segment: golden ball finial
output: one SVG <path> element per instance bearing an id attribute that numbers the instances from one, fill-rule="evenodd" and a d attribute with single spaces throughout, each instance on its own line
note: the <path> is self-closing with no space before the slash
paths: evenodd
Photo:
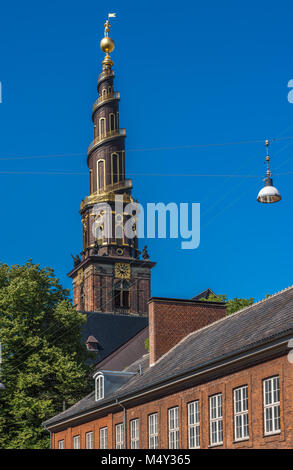
<path id="1" fill-rule="evenodd" d="M 101 50 L 106 53 L 110 53 L 114 50 L 115 46 L 114 40 L 109 37 L 105 36 L 101 41 L 100 44 Z"/>

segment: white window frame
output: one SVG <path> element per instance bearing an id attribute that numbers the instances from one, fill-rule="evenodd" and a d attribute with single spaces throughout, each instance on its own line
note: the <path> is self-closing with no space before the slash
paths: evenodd
<path id="1" fill-rule="evenodd" d="M 98 401 L 104 398 L 104 376 L 103 374 L 99 374 L 95 379 L 95 400 Z"/>
<path id="2" fill-rule="evenodd" d="M 105 117 L 101 117 L 99 120 L 99 134 L 100 138 L 106 137 L 107 133 L 107 127 L 106 123 L 107 121 Z M 104 123 L 104 132 L 102 132 L 102 120 Z"/>
<path id="3" fill-rule="evenodd" d="M 59 440 L 58 443 L 58 449 L 65 449 L 65 440 L 63 439 L 61 440 Z"/>
<path id="4" fill-rule="evenodd" d="M 209 397 L 210 411 L 210 446 L 220 445 L 223 444 L 223 413 L 222 392 Z"/>
<path id="5" fill-rule="evenodd" d="M 264 434 L 267 435 L 278 434 L 281 432 L 280 413 L 280 389 L 279 376 L 275 376 L 270 378 L 263 380 L 263 400 L 264 414 L 263 412 L 264 420 Z M 272 424 L 269 427 L 269 422 Z"/>
<path id="6" fill-rule="evenodd" d="M 149 415 L 148 420 L 149 441 L 149 449 L 157 449 L 158 447 L 158 413 L 154 413 Z"/>
<path id="7" fill-rule="evenodd" d="M 124 427 L 123 423 L 120 423 L 116 425 L 116 449 L 123 449 L 124 447 Z"/>
<path id="8" fill-rule="evenodd" d="M 188 404 L 188 445 L 190 449 L 200 448 L 200 411 L 199 400 L 196 400 Z"/>
<path id="9" fill-rule="evenodd" d="M 73 449 L 80 449 L 80 435 L 77 435 L 73 437 Z"/>
<path id="10" fill-rule="evenodd" d="M 105 160 L 103 159 L 99 159 L 97 162 L 97 190 L 100 191 L 105 189 L 106 185 L 106 172 L 105 174 L 106 169 Z M 100 186 L 100 178 L 99 163 L 102 162 L 103 162 L 103 177 L 104 175 L 103 182 L 103 186 Z"/>
<path id="11" fill-rule="evenodd" d="M 168 411 L 168 419 L 169 449 L 179 449 L 179 408 L 177 405 L 176 407 L 170 408 Z"/>
<path id="12" fill-rule="evenodd" d="M 131 440 L 130 445 L 131 443 L 131 449 L 139 449 L 139 418 L 138 420 L 137 418 L 130 421 L 130 436 Z"/>
<path id="13" fill-rule="evenodd" d="M 107 449 L 108 447 L 108 428 L 106 427 L 102 427 L 104 428 L 100 428 L 100 449 Z"/>
<path id="14" fill-rule="evenodd" d="M 95 448 L 93 446 L 93 431 L 90 431 L 86 433 L 86 449 L 91 449 Z"/>
<path id="15" fill-rule="evenodd" d="M 234 396 L 234 437 L 235 441 L 249 440 L 249 427 L 248 404 L 248 385 L 238 387 L 234 389 L 233 398 Z"/>

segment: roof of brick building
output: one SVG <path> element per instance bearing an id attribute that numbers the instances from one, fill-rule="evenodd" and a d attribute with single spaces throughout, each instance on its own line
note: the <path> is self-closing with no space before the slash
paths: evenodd
<path id="1" fill-rule="evenodd" d="M 135 317 L 131 315 L 95 312 L 84 312 L 87 316 L 87 320 L 82 330 L 82 335 L 85 342 L 89 337 L 93 337 L 98 341 L 99 349 L 95 362 L 97 363 L 103 360 L 131 339 L 135 337 L 141 330 L 148 326 L 148 316 L 139 316 Z M 134 358 L 135 360 L 141 353 L 141 349 L 139 349 Z"/>
<path id="2" fill-rule="evenodd" d="M 58 423 L 87 411 L 96 410 L 109 404 L 114 403 L 117 398 L 124 399 L 140 392 L 152 389 L 162 384 L 169 383 L 192 372 L 230 357 L 253 349 L 276 339 L 293 333 L 293 286 L 270 297 L 223 318 L 201 329 L 191 333 L 158 360 L 151 368 L 148 364 L 148 355 L 144 355 L 141 359 L 135 361 L 127 370 L 135 373 L 141 363 L 142 375 L 138 373 L 119 389 L 110 395 L 96 402 L 93 392 L 70 408 L 47 421 L 45 425 L 49 426 Z"/>
<path id="3" fill-rule="evenodd" d="M 146 327 L 141 330 L 134 336 L 124 343 L 105 358 L 95 365 L 96 370 L 102 369 L 111 370 L 121 371 L 131 364 L 135 360 L 143 356 L 146 352 L 146 347 L 145 342 L 149 335 L 149 329 L 147 325 Z"/>

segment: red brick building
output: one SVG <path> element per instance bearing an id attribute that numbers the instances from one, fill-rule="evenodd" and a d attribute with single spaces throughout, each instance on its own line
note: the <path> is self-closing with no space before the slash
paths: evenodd
<path id="1" fill-rule="evenodd" d="M 213 302 L 152 298 L 149 303 L 150 353 L 135 362 L 124 371 L 98 371 L 95 375 L 95 390 L 77 404 L 45 423 L 46 428 L 51 432 L 52 448 L 199 448 L 291 448 L 293 444 L 293 369 L 289 354 L 293 332 L 293 286 L 266 299 L 229 316 L 225 316 L 225 305 Z"/>

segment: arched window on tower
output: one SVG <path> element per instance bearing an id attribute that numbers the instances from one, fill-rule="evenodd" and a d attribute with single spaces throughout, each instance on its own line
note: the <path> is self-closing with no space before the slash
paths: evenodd
<path id="1" fill-rule="evenodd" d="M 112 184 L 113 184 L 117 183 L 120 179 L 119 159 L 119 155 L 117 153 L 113 153 L 111 154 L 112 158 Z"/>
<path id="2" fill-rule="evenodd" d="M 102 137 L 106 136 L 106 119 L 107 118 L 103 117 L 101 119 L 100 117 L 99 124 L 99 133 L 100 137 Z"/>
<path id="3" fill-rule="evenodd" d="M 114 285 L 114 306 L 117 308 L 121 308 L 128 309 L 130 306 L 129 284 L 126 280 L 121 280 Z"/>
<path id="4" fill-rule="evenodd" d="M 112 112 L 109 116 L 109 125 L 110 131 L 115 130 L 115 116 Z"/>
<path id="5" fill-rule="evenodd" d="M 91 194 L 93 191 L 93 178 L 92 180 L 93 173 L 91 169 L 89 171 L 89 193 Z"/>
<path id="6" fill-rule="evenodd" d="M 97 161 L 97 181 L 98 191 L 99 191 L 103 190 L 106 184 L 105 177 L 105 160 L 101 159 Z"/>
<path id="7" fill-rule="evenodd" d="M 116 117 L 117 130 L 118 128 L 119 130 L 119 112 L 117 112 Z"/>

